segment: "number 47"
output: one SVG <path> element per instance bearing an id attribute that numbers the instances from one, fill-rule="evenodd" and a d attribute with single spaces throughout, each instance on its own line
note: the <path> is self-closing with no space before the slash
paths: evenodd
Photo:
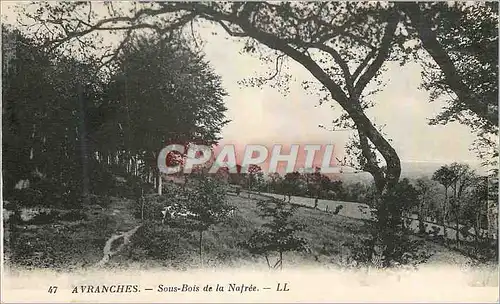
<path id="1" fill-rule="evenodd" d="M 57 292 L 57 288 L 59 287 L 56 286 L 49 286 L 48 293 L 55 293 Z"/>

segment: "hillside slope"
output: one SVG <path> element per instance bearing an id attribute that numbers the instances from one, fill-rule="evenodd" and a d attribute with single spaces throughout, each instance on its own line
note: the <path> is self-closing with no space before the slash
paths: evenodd
<path id="1" fill-rule="evenodd" d="M 364 238 L 368 237 L 367 227 L 364 220 L 351 218 L 305 207 L 300 207 L 295 218 L 306 226 L 301 235 L 309 241 L 310 252 L 305 253 L 286 253 L 284 263 L 285 267 L 299 267 L 303 266 L 332 267 L 345 266 L 350 263 L 350 251 L 347 244 L 357 244 Z M 258 215 L 257 200 L 266 198 L 253 194 L 251 198 L 243 196 L 228 196 L 229 203 L 237 208 L 233 216 L 224 223 L 214 227 L 205 233 L 203 239 L 203 267 L 239 267 L 245 265 L 250 265 L 260 267 L 267 267 L 264 257 L 252 256 L 244 249 L 239 244 L 249 238 L 254 229 L 262 225 L 265 221 Z M 155 267 L 160 265 L 177 269 L 187 269 L 200 266 L 198 254 L 198 241 L 197 234 L 182 229 L 154 223 L 153 225 L 146 225 L 136 233 L 129 248 L 116 258 L 111 261 L 110 265 L 119 266 L 125 266 L 131 263 L 138 263 L 144 266 L 149 265 Z M 464 256 L 433 243 L 426 242 L 424 248 L 429 253 L 433 254 L 427 264 L 432 265 L 442 264 L 457 265 L 464 265 L 470 260 Z"/>
<path id="2" fill-rule="evenodd" d="M 57 221 L 45 224 L 16 226 L 16 248 L 18 256 L 16 261 L 12 260 L 6 264 L 10 267 L 14 261 L 16 266 L 50 267 L 66 270 L 82 267 L 92 268 L 103 259 L 103 249 L 110 238 L 142 225 L 130 238 L 130 242 L 117 254 L 111 257 L 104 267 L 139 267 L 143 269 L 153 267 L 166 267 L 170 269 L 185 270 L 200 267 L 197 234 L 182 228 L 161 225 L 159 221 L 142 223 L 134 214 L 135 201 L 126 199 L 111 198 L 107 205 L 100 209 L 87 209 L 85 219 L 74 221 Z M 361 239 L 368 236 L 364 221 L 301 206 L 296 213 L 297 220 L 307 225 L 301 235 L 309 241 L 310 253 L 289 253 L 284 256 L 284 268 L 305 267 L 336 268 L 350 264 L 348 244 L 358 243 Z M 253 230 L 263 224 L 264 220 L 258 216 L 257 200 L 241 196 L 228 196 L 229 203 L 237 208 L 233 216 L 223 223 L 212 228 L 203 235 L 203 267 L 213 268 L 224 267 L 238 268 L 248 266 L 255 268 L 268 268 L 264 257 L 253 256 L 239 245 L 252 234 Z M 433 243 L 426 243 L 425 249 L 433 255 L 426 266 L 449 264 L 457 266 L 464 265 L 469 261 L 466 257 Z M 112 245 L 113 251 L 121 244 Z"/>

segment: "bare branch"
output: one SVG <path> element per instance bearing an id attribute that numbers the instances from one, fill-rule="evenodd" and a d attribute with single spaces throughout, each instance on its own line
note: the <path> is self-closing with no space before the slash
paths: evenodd
<path id="1" fill-rule="evenodd" d="M 312 44 L 312 46 L 331 55 L 335 62 L 338 64 L 342 71 L 345 79 L 348 92 L 350 96 L 354 95 L 353 78 L 349 70 L 347 63 L 335 49 L 324 44 Z"/>
<path id="2" fill-rule="evenodd" d="M 247 37 L 248 35 L 244 33 L 239 32 L 235 32 L 228 27 L 222 20 L 218 20 L 209 16 L 202 16 L 206 19 L 209 20 L 214 21 L 220 24 L 226 32 L 230 35 L 234 37 Z"/>
<path id="3" fill-rule="evenodd" d="M 52 50 L 69 41 L 77 37 L 82 37 L 95 31 L 126 30 L 133 28 L 135 29 L 144 28 L 149 28 L 154 29 L 160 32 L 165 32 L 171 29 L 179 28 L 181 26 L 187 23 L 189 18 L 193 18 L 194 14 L 189 14 L 181 17 L 178 21 L 169 26 L 169 29 L 162 29 L 155 25 L 142 23 L 143 24 L 137 24 L 135 23 L 145 16 L 150 16 L 150 17 L 181 10 L 176 8 L 177 4 L 173 4 L 170 6 L 164 6 L 160 9 L 143 8 L 136 12 L 133 17 L 125 16 L 120 16 L 103 19 L 97 22 L 93 25 L 82 20 L 78 20 L 86 25 L 87 29 L 79 31 L 73 31 L 69 32 L 62 38 L 53 40 L 49 42 Z M 119 22 L 131 24 L 128 26 L 108 26 Z M 44 20 L 47 22 L 56 24 L 65 20 L 61 19 L 59 20 Z M 192 5 L 188 5 L 185 9 L 192 8 Z"/>
<path id="4" fill-rule="evenodd" d="M 121 51 L 126 45 L 130 40 L 132 35 L 133 29 L 129 29 L 126 33 L 124 38 L 121 42 L 117 48 L 112 54 L 113 55 L 109 56 L 107 60 L 103 60 L 99 68 L 100 69 L 112 62 L 116 59 Z"/>
<path id="5" fill-rule="evenodd" d="M 417 30 L 424 47 L 441 69 L 448 85 L 456 94 L 461 103 L 468 104 L 470 109 L 476 114 L 487 121 L 491 126 L 498 126 L 498 109 L 488 109 L 487 103 L 482 103 L 480 98 L 477 97 L 464 83 L 461 77 L 457 71 L 449 55 L 443 48 L 437 39 L 435 32 L 431 30 L 428 22 L 421 12 L 417 3 L 398 3 L 397 6 L 408 15 L 411 20 L 412 24 Z"/>
<path id="6" fill-rule="evenodd" d="M 265 81 L 269 81 L 275 78 L 279 73 L 280 72 L 283 60 L 283 59 L 285 56 L 285 54 L 281 53 L 276 59 L 275 72 L 269 77 L 264 80 Z"/>
<path id="7" fill-rule="evenodd" d="M 352 76 L 353 81 L 356 81 L 358 77 L 363 71 L 367 66 L 370 61 L 376 54 L 376 50 L 372 50 L 365 58 L 360 64 L 355 71 Z"/>
<path id="8" fill-rule="evenodd" d="M 377 55 L 372 63 L 368 68 L 365 73 L 360 76 L 355 86 L 355 92 L 357 96 L 360 96 L 362 92 L 368 83 L 375 75 L 382 65 L 387 57 L 388 56 L 390 47 L 393 40 L 394 34 L 398 24 L 400 17 L 399 13 L 396 11 L 392 11 L 388 18 L 388 23 L 385 28 L 384 33 Z"/>

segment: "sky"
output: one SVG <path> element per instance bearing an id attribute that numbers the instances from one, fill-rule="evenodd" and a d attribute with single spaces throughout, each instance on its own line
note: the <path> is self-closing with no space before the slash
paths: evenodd
<path id="1" fill-rule="evenodd" d="M 222 135 L 226 142 L 264 143 L 316 143 L 333 144 L 338 147 L 337 151 L 341 151 L 351 132 L 332 132 L 319 127 L 318 125 L 330 126 L 332 120 L 338 117 L 340 106 L 333 102 L 336 108 L 331 108 L 331 104 L 318 105 L 318 97 L 313 94 L 309 94 L 299 85 L 302 79 L 313 79 L 307 70 L 294 62 L 290 62 L 290 72 L 300 80 L 290 82 L 291 92 L 285 96 L 269 85 L 261 88 L 243 87 L 238 85 L 238 81 L 254 75 L 266 75 L 275 65 L 263 65 L 259 59 L 239 52 L 242 48 L 242 43 L 237 43 L 220 28 L 212 28 L 218 35 L 206 35 L 205 54 L 217 73 L 222 76 L 223 85 L 230 95 L 225 99 L 228 110 L 228 117 L 233 121 L 224 128 Z M 384 130 L 403 162 L 425 162 L 446 163 L 455 161 L 462 162 L 477 162 L 476 155 L 468 150 L 475 138 L 468 128 L 457 123 L 453 123 L 443 126 L 431 126 L 426 122 L 440 111 L 446 103 L 440 102 L 429 102 L 429 93 L 419 88 L 421 80 L 419 63 L 411 63 L 402 67 L 394 61 L 388 68 L 383 77 L 387 85 L 378 93 L 371 96 L 376 106 L 368 112 L 377 124 L 386 124 Z"/>
<path id="2" fill-rule="evenodd" d="M 294 77 L 289 84 L 290 92 L 286 95 L 269 86 L 258 88 L 241 86 L 238 82 L 252 76 L 265 75 L 274 67 L 274 62 L 267 64 L 252 55 L 240 53 L 244 44 L 226 34 L 220 26 L 206 26 L 196 28 L 203 40 L 203 51 L 216 73 L 222 77 L 222 83 L 229 95 L 225 99 L 228 118 L 232 121 L 222 129 L 222 144 L 231 143 L 241 147 L 246 144 L 335 144 L 335 156 L 342 158 L 344 146 L 351 132 L 345 131 L 333 132 L 320 128 L 319 125 L 330 126 L 332 120 L 338 117 L 340 106 L 334 103 L 318 105 L 319 99 L 317 95 L 305 91 L 299 83 L 303 80 L 314 80 L 308 71 L 297 63 L 289 61 L 288 70 Z M 386 85 L 380 92 L 370 97 L 377 105 L 367 113 L 378 124 L 386 124 L 384 130 L 403 163 L 432 163 L 441 164 L 455 162 L 466 162 L 477 165 L 478 159 L 469 149 L 475 138 L 468 128 L 457 123 L 451 123 L 445 126 L 429 126 L 427 121 L 440 111 L 445 104 L 441 102 L 429 102 L 429 93 L 420 88 L 420 66 L 416 63 L 410 63 L 402 67 L 397 62 L 389 63 L 387 71 L 383 75 Z M 2 16 L 11 22 L 15 15 L 5 2 L 2 5 Z"/>

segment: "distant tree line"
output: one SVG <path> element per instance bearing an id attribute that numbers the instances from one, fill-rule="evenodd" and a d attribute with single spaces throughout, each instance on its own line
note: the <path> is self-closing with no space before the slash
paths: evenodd
<path id="1" fill-rule="evenodd" d="M 473 251 L 477 253 L 483 245 L 488 246 L 498 233 L 494 228 L 498 219 L 491 216 L 493 211 L 491 201 L 491 195 L 496 192 L 495 185 L 489 176 L 480 175 L 467 164 L 459 163 L 454 163 L 440 167 L 431 176 L 410 179 L 404 178 L 398 182 L 388 201 L 382 208 L 387 208 L 386 212 L 381 212 L 383 219 L 378 219 L 386 224 L 392 220 L 400 221 L 399 225 L 408 226 L 407 222 L 414 214 L 419 222 L 418 234 L 426 235 L 426 225 L 433 223 L 444 226 L 444 234 L 448 234 L 449 226 L 460 233 L 456 233 L 454 247 L 460 248 L 463 241 L 460 236 L 467 237 L 473 231 L 474 246 Z M 242 188 L 255 191 L 282 194 L 285 201 L 290 201 L 291 196 L 364 203 L 376 208 L 381 208 L 376 203 L 376 186 L 372 183 L 354 182 L 346 183 L 339 179 L 331 179 L 317 168 L 312 173 L 294 172 L 281 175 L 277 173 L 271 173 L 266 176 L 258 165 L 251 165 L 246 173 L 236 174 L 229 174 L 228 183 L 239 184 Z M 448 245 L 448 239 L 442 236 L 444 242 Z M 404 215 L 402 219 L 398 214 Z"/>

